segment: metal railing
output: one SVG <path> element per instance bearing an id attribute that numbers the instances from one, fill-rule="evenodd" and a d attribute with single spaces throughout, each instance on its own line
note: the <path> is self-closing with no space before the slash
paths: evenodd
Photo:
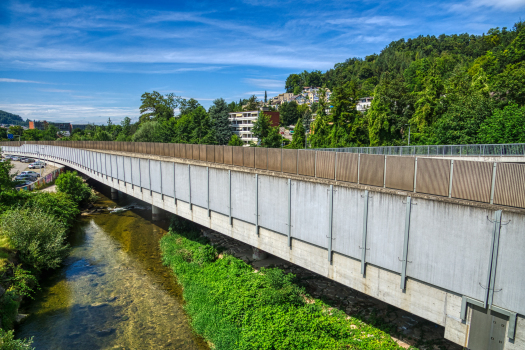
<path id="1" fill-rule="evenodd" d="M 520 156 L 525 157 L 525 144 L 521 143 L 515 144 L 491 144 L 457 145 L 426 145 L 404 146 L 363 147 L 335 148 L 312 148 L 311 150 L 356 153 L 365 154 L 390 155 L 409 156 L 439 156 L 443 157 L 448 156 L 513 156 Z"/>

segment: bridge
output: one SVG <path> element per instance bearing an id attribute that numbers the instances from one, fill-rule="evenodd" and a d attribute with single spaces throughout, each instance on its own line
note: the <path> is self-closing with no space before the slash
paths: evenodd
<path id="1" fill-rule="evenodd" d="M 161 208 L 310 270 L 371 296 L 445 327 L 445 338 L 470 349 L 525 349 L 525 164 L 514 163 L 525 159 L 517 154 L 513 160 L 496 154 L 497 161 L 430 155 L 387 155 L 324 151 L 253 148 L 221 146 L 148 143 L 81 142 L 12 142 L 0 144 L 5 153 L 36 156 L 66 165 L 112 188 L 152 204 L 154 212 Z"/>

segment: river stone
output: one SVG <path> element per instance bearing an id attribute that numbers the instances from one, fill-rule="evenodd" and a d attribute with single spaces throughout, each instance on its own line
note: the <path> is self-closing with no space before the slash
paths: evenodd
<path id="1" fill-rule="evenodd" d="M 108 306 L 108 303 L 102 302 L 98 302 L 100 303 L 94 303 L 89 306 L 93 308 L 98 308 Z"/>
<path id="2" fill-rule="evenodd" d="M 19 323 L 26 319 L 29 315 L 27 314 L 18 314 L 15 319 L 17 323 Z"/>
<path id="3" fill-rule="evenodd" d="M 111 334 L 116 330 L 113 328 L 108 328 L 110 329 L 105 329 L 97 331 L 96 334 L 101 337 L 104 336 L 106 336 Z"/>

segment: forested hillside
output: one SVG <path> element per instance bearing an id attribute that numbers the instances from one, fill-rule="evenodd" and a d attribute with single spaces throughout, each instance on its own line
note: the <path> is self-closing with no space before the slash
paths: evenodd
<path id="1" fill-rule="evenodd" d="M 360 145 L 402 145 L 407 143 L 407 123 L 411 126 L 413 144 L 455 144 L 525 142 L 525 39 L 524 22 L 517 22 L 511 30 L 495 28 L 482 35 L 457 35 L 423 36 L 413 39 L 393 41 L 378 54 L 373 54 L 362 59 L 354 58 L 338 64 L 326 72 L 315 71 L 289 75 L 286 81 L 286 91 L 291 92 L 298 91 L 304 86 L 324 86 L 333 92 L 329 104 L 320 104 L 312 127 L 316 133 L 311 136 L 312 147 L 336 147 Z M 355 111 L 355 102 L 358 97 L 374 96 L 371 108 L 364 114 Z"/>
<path id="2" fill-rule="evenodd" d="M 0 124 L 15 124 L 19 125 L 25 122 L 23 120 L 19 115 L 11 114 L 11 113 L 0 110 Z"/>

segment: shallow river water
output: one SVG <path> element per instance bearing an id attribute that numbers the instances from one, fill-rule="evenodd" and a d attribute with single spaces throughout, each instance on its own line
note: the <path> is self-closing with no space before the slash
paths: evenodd
<path id="1" fill-rule="evenodd" d="M 69 239 L 72 249 L 63 267 L 43 278 L 42 290 L 36 293 L 35 300 L 25 304 L 25 311 L 31 315 L 17 328 L 17 337 L 23 338 L 33 336 L 35 349 L 73 349 L 77 350 L 112 349 L 207 349 L 206 344 L 193 334 L 181 306 L 180 289 L 176 284 L 170 270 L 162 266 L 158 242 L 166 230 L 167 222 L 151 223 L 151 207 L 125 196 L 113 202 L 101 194 L 100 199 L 94 206 L 99 209 L 122 208 L 133 204 L 135 209 L 125 210 L 105 211 L 88 216 L 80 217 L 79 223 Z"/>

